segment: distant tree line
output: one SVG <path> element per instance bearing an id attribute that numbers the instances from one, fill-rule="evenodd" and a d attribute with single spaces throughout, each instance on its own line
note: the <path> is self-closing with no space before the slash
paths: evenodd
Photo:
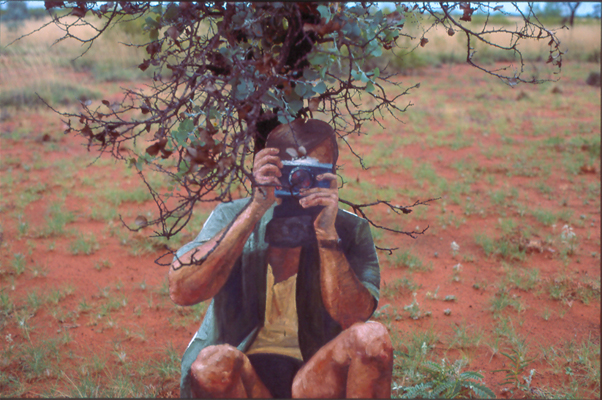
<path id="1" fill-rule="evenodd" d="M 23 25 L 24 21 L 30 19 L 41 19 L 49 15 L 45 8 L 37 8 L 29 9 L 26 1 L 10 1 L 4 3 L 3 7 L 0 10 L 0 20 L 7 25 L 9 30 L 16 30 Z"/>

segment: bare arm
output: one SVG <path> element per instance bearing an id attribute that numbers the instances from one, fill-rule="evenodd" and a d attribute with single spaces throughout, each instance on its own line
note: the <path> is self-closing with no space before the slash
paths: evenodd
<path id="1" fill-rule="evenodd" d="M 368 319 L 374 310 L 376 300 L 358 278 L 350 266 L 345 255 L 336 244 L 338 237 L 334 224 L 338 210 L 338 190 L 336 186 L 336 176 L 332 174 L 324 174 L 317 179 L 326 179 L 331 180 L 331 189 L 315 188 L 302 192 L 305 196 L 299 203 L 304 207 L 319 205 L 326 206 L 313 222 L 318 242 L 320 262 L 320 276 L 322 297 L 327 310 L 333 318 L 345 329 L 357 322 L 362 322 Z"/>
<path id="2" fill-rule="evenodd" d="M 173 262 L 169 272 L 169 279 L 170 297 L 178 305 L 192 305 L 215 296 L 225 283 L 236 261 L 241 254 L 245 243 L 256 225 L 275 200 L 273 185 L 260 188 L 255 188 L 252 200 L 248 207 L 239 215 L 227 232 L 226 227 L 210 240 L 184 254 Z M 280 173 L 281 162 L 277 156 L 278 149 L 265 149 L 257 154 L 254 166 L 254 175 L 257 182 L 262 185 L 277 184 Z M 208 257 L 201 263 L 194 263 L 206 256 Z"/>
<path id="3" fill-rule="evenodd" d="M 321 287 L 323 300 L 326 308 L 332 317 L 345 329 L 357 322 L 363 322 L 367 320 L 374 310 L 376 301 L 369 291 L 360 281 L 350 267 L 343 252 L 337 249 L 323 247 L 319 246 L 320 261 L 321 269 Z"/>

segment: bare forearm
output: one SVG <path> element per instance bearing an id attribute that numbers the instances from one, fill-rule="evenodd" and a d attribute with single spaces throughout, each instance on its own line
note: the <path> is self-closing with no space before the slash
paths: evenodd
<path id="1" fill-rule="evenodd" d="M 339 249 L 323 248 L 319 248 L 321 271 L 321 287 L 323 300 L 327 310 L 333 318 L 345 329 L 354 323 L 367 320 L 370 316 L 374 308 L 374 304 L 375 300 L 368 290 L 360 281 L 350 267 L 345 255 Z"/>
<path id="2" fill-rule="evenodd" d="M 228 231 L 222 230 L 209 241 L 198 247 L 193 249 L 174 260 L 169 272 L 170 295 L 175 304 L 189 305 L 198 303 L 214 296 L 225 283 L 237 258 L 241 255 L 244 245 L 257 223 L 265 213 L 265 209 L 258 207 L 252 202 L 234 222 Z M 194 263 L 206 257 L 202 263 Z"/>

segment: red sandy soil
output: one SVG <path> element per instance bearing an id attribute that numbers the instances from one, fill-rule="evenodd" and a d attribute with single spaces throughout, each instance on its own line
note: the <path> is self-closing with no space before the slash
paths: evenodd
<path id="1" fill-rule="evenodd" d="M 81 178 L 99 173 L 108 182 L 118 181 L 124 190 L 140 186 L 135 174 L 125 180 L 120 169 L 92 165 L 75 175 L 64 205 L 79 217 L 67 227 L 96 234 L 101 250 L 89 255 L 72 255 L 68 250 L 70 236 L 34 239 L 36 248 L 26 259 L 28 264 L 40 263 L 46 266 L 47 276 L 33 277 L 30 271 L 11 280 L 10 263 L 15 253 L 27 254 L 27 238 L 19 238 L 13 214 L 18 200 L 15 196 L 2 208 L 1 287 L 8 292 L 16 305 L 26 302 L 27 294 L 36 287 L 41 293 L 70 283 L 76 290 L 59 303 L 67 310 L 76 310 L 82 299 L 93 305 L 100 301 L 99 289 L 121 282 L 127 305 L 112 313 L 113 327 L 108 326 L 105 320 L 98 324 L 93 315 L 82 313 L 74 323 L 58 321 L 50 315 L 49 307 L 42 307 L 31 321 L 35 321 L 31 336 L 33 342 L 58 335 L 59 331 L 67 330 L 73 340 L 63 349 L 74 354 L 63 370 L 76 370 L 79 362 L 95 354 L 111 354 L 118 350 L 127 353 L 127 360 L 135 361 L 159 358 L 170 343 L 181 355 L 198 326 L 198 321 L 182 328 L 171 324 L 180 317 L 167 298 L 156 292 L 166 279 L 167 269 L 153 261 L 164 252 L 133 257 L 117 238 L 108 236 L 105 221 L 92 221 L 89 217 L 92 204 L 75 194 L 94 193 L 95 188 L 82 185 Z M 491 334 L 495 321 L 489 308 L 489 301 L 497 290 L 491 285 L 504 277 L 499 259 L 486 256 L 474 240 L 474 225 L 491 230 L 499 217 L 491 204 L 484 217 L 470 214 L 459 228 L 437 229 L 436 220 L 422 221 L 407 217 L 407 226 L 430 225 L 434 229 L 414 240 L 404 236 L 393 239 L 400 248 L 411 246 L 413 254 L 419 255 L 425 265 L 432 261 L 433 272 L 415 272 L 411 278 L 422 286 L 416 296 L 422 308 L 432 312 L 432 316 L 415 320 L 406 317 L 392 324 L 402 332 L 422 331 L 432 328 L 440 337 L 435 350 L 443 357 L 455 326 L 466 325 L 469 329 L 480 328 L 485 335 L 483 341 Z M 559 301 L 552 302 L 546 292 L 512 290 L 508 293 L 526 305 L 526 310 L 519 315 L 513 310 L 508 312 L 517 322 L 514 327 L 530 341 L 534 356 L 539 344 L 553 344 L 572 339 L 580 341 L 591 335 L 599 344 L 600 306 L 597 299 L 588 305 L 574 300 L 570 307 Z M 22 171 L 36 153 L 50 163 L 62 159 L 90 156 L 82 140 L 62 135 L 58 118 L 51 122 L 32 113 L 24 116 L 31 131 L 18 141 L 10 140 L 6 135 L 24 123 L 12 117 L 0 124 L 2 134 L 1 157 L 18 157 L 22 163 L 13 167 Z M 576 215 L 588 215 L 585 228 L 574 228 L 579 238 L 579 263 L 571 262 L 571 272 L 580 276 L 599 277 L 599 260 L 588 255 L 600 251 L 600 211 L 594 204 L 584 205 L 578 194 L 571 190 L 571 177 L 553 174 L 547 185 L 568 193 L 568 205 Z M 415 160 L 430 161 L 440 175 L 450 180 L 458 178 L 452 163 L 471 154 L 483 169 L 496 174 L 499 188 L 525 187 L 528 178 L 520 176 L 507 177 L 495 162 L 488 160 L 472 146 L 456 151 L 441 147 L 430 149 L 414 143 L 404 148 L 402 152 Z M 29 180 L 15 181 L 11 192 L 18 193 L 29 185 L 42 182 L 48 185 L 41 198 L 24 207 L 30 232 L 44 225 L 48 205 L 56 199 L 61 188 L 53 184 L 51 167 L 24 174 Z M 466 354 L 471 358 L 469 369 L 483 372 L 486 384 L 500 396 L 507 395 L 499 385 L 505 374 L 492 371 L 505 367 L 507 360 L 482 345 L 464 351 L 449 349 L 445 356 L 452 359 Z M 538 268 L 543 279 L 557 276 L 563 267 L 556 254 L 546 250 L 531 252 L 523 266 Z M 350 166 L 345 169 L 345 175 L 373 181 L 378 185 L 398 185 L 406 178 L 397 172 L 375 176 Z M 558 376 L 547 372 L 543 359 L 539 358 L 529 366 L 538 371 L 533 380 L 533 386 L 558 387 Z M 143 204 L 123 203 L 118 209 L 120 214 L 134 216 L 154 210 L 154 203 L 148 202 Z M 392 267 L 382 255 L 382 283 L 405 276 L 407 270 Z M 155 384 L 161 387 L 161 396 L 178 397 L 179 375 Z M 24 334 L 12 319 L 1 327 L 2 341 L 9 332 L 15 342 L 25 342 Z M 51 380 L 29 382 L 25 397 L 37 397 Z M 391 303 L 400 311 L 412 301 L 411 293 L 390 300 L 383 300 L 380 305 Z M 450 247 L 452 241 L 462 244 L 460 254 L 473 254 L 474 262 L 464 262 L 460 256 L 453 257 Z M 497 146 L 501 137 L 493 132 L 478 139 L 486 146 Z M 545 200 L 532 188 L 532 197 L 543 206 L 559 208 L 558 202 Z M 452 282 L 452 266 L 462 263 L 461 282 Z M 472 186 L 475 197 L 492 188 L 483 182 Z M 146 333 L 146 340 L 125 335 L 125 328 L 138 333 L 142 327 Z M 448 201 L 447 212 L 462 217 L 463 209 Z M 94 262 L 106 259 L 112 262 L 112 268 L 93 269 Z M 588 183 L 600 180 L 599 166 L 595 166 L 595 174 L 583 174 Z M 50 123 L 54 128 L 50 141 L 41 140 L 42 132 L 47 132 Z M 439 286 L 439 300 L 425 299 L 426 292 L 434 292 Z M 591 220 L 597 225 L 589 239 L 585 239 Z M 548 322 L 541 317 L 546 307 L 553 311 Z M 458 301 L 451 303 L 440 300 L 447 295 L 455 295 Z M 489 282 L 484 289 L 472 288 L 475 282 Z M 154 307 L 148 305 L 149 293 L 154 290 Z M 117 362 L 115 357 L 110 357 L 106 368 Z M 459 76 L 468 67 L 456 66 Z M 55 251 L 47 250 L 50 242 L 55 242 Z M 386 141 L 388 136 L 383 134 L 374 139 Z M 452 309 L 451 316 L 444 315 L 443 309 Z M 144 280 L 148 288 L 142 291 L 140 283 Z M 50 144 L 56 144 L 56 150 L 47 149 Z M 431 123 L 431 130 L 441 128 Z M 134 315 L 141 308 L 141 316 Z M 560 111 L 550 111 L 551 116 Z"/>

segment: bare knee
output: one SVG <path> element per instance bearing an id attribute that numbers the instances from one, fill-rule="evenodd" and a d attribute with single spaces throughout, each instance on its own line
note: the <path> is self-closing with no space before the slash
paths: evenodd
<path id="1" fill-rule="evenodd" d="M 389 333 L 385 326 L 378 322 L 368 322 L 364 323 L 357 323 L 350 327 L 356 353 L 364 359 L 375 361 L 384 365 L 388 365 L 392 363 L 393 355 L 393 349 Z"/>
<path id="2" fill-rule="evenodd" d="M 244 354 L 229 344 L 210 346 L 203 349 L 199 354 L 191 366 L 191 374 L 193 379 L 201 390 L 210 393 L 215 393 L 226 392 L 240 380 L 240 375 L 244 360 Z"/>

